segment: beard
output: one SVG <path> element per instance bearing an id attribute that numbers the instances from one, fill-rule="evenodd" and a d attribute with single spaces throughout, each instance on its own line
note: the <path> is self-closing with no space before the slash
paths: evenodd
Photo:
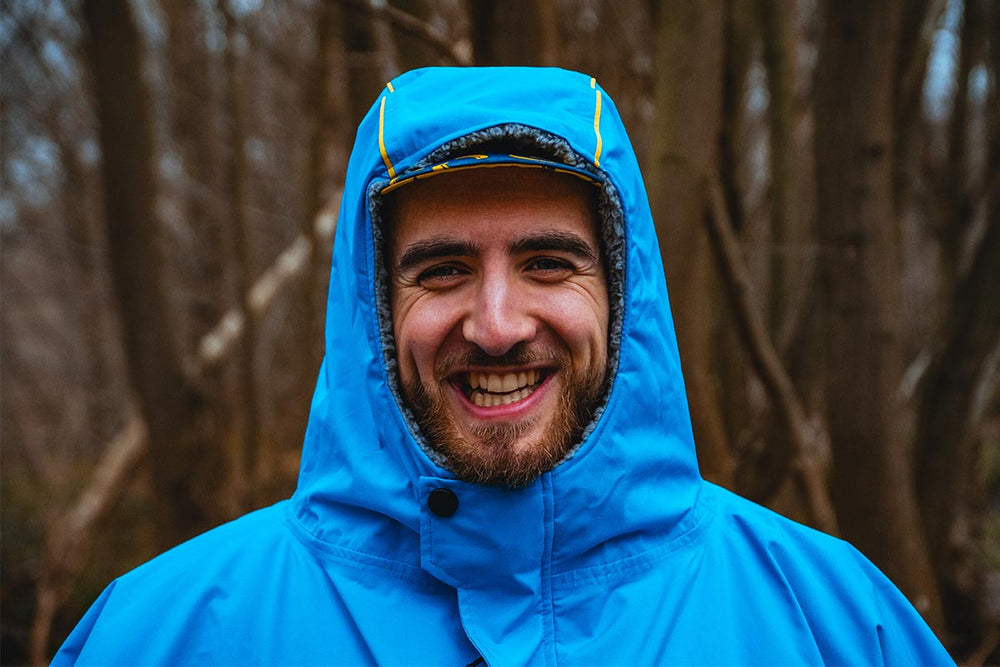
<path id="1" fill-rule="evenodd" d="M 501 357 L 488 356 L 479 349 L 439 360 L 434 366 L 435 386 L 431 392 L 417 378 L 402 386 L 404 396 L 416 422 L 430 447 L 444 458 L 444 466 L 465 482 L 516 489 L 523 488 L 564 460 L 580 441 L 584 429 L 591 421 L 599 401 L 603 397 L 606 373 L 604 367 L 573 372 L 569 353 L 562 351 L 540 355 L 527 350 L 522 342 Z M 551 363 L 564 375 L 554 414 L 537 415 L 531 419 L 503 423 L 466 425 L 466 432 L 471 431 L 472 438 L 465 436 L 443 392 L 453 390 L 448 379 L 450 369 L 461 366 L 511 368 L 544 360 Z"/>

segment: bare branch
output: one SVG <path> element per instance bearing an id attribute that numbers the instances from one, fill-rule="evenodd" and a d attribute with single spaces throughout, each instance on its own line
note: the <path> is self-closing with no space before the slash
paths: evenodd
<path id="1" fill-rule="evenodd" d="M 827 533 L 834 534 L 838 532 L 836 516 L 827 488 L 823 472 L 822 453 L 828 448 L 829 437 L 822 429 L 810 423 L 792 382 L 777 353 L 755 302 L 754 289 L 746 266 L 742 258 L 737 237 L 730 224 L 721 185 L 715 176 L 706 177 L 706 185 L 710 208 L 708 226 L 724 280 L 734 308 L 744 343 L 756 371 L 779 410 L 789 434 L 797 458 L 795 464 L 809 509 L 817 527 Z"/>
<path id="2" fill-rule="evenodd" d="M 470 47 L 462 42 L 457 43 L 420 19 L 387 3 L 381 3 L 377 6 L 364 0 L 337 0 L 341 5 L 347 8 L 359 10 L 364 12 L 375 18 L 387 21 L 397 28 L 424 40 L 452 63 L 459 66 L 471 66 L 473 62 L 469 53 Z"/>
<path id="3" fill-rule="evenodd" d="M 90 482 L 75 506 L 53 524 L 48 532 L 45 562 L 36 588 L 36 610 L 31 629 L 30 654 L 32 664 L 44 664 L 48 662 L 47 649 L 53 619 L 59 607 L 72 591 L 73 584 L 84 567 L 96 526 L 123 494 L 128 482 L 148 453 L 147 427 L 134 405 L 129 405 L 126 425 L 113 441 L 107 445 Z"/>
<path id="4" fill-rule="evenodd" d="M 305 234 L 300 234 L 275 260 L 271 266 L 250 288 L 247 300 L 251 318 L 260 318 L 290 282 L 299 278 L 306 270 L 311 256 L 312 242 Z M 232 307 L 224 313 L 215 327 L 202 338 L 198 346 L 196 356 L 187 363 L 190 370 L 196 376 L 224 360 L 232 351 L 235 344 L 239 341 L 245 330 L 245 313 L 240 307 Z M 332 240 L 336 224 L 335 212 L 339 206 L 340 193 L 337 193 L 315 219 L 314 231 L 317 242 L 328 245 Z"/>

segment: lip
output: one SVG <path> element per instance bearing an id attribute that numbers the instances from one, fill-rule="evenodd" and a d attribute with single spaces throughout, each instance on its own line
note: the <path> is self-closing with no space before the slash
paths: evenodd
<path id="1" fill-rule="evenodd" d="M 458 382 L 453 380 L 449 383 L 458 403 L 468 413 L 475 419 L 483 421 L 509 421 L 521 418 L 527 415 L 541 402 L 551 389 L 551 385 L 557 374 L 556 369 L 545 367 L 538 370 L 545 370 L 545 376 L 534 391 L 530 395 L 519 401 L 504 405 L 486 407 L 477 405 L 468 398 Z M 482 372 L 503 372 L 500 368 L 482 369 Z"/>

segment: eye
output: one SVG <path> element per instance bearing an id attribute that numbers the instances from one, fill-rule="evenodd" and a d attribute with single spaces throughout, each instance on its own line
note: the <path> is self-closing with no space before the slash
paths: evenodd
<path id="1" fill-rule="evenodd" d="M 555 274 L 572 271 L 574 267 L 572 263 L 563 259 L 552 257 L 538 257 L 532 259 L 527 265 L 527 270 L 544 274 Z"/>
<path id="2" fill-rule="evenodd" d="M 438 289 L 450 286 L 463 278 L 468 272 L 463 267 L 452 264 L 439 264 L 430 267 L 420 272 L 417 279 L 420 284 L 425 287 L 431 289 Z"/>

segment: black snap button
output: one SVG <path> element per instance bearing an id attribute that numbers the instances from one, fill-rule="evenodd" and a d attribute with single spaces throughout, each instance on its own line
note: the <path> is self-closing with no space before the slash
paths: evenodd
<path id="1" fill-rule="evenodd" d="M 458 505 L 458 499 L 455 493 L 446 488 L 437 488 L 430 492 L 428 499 L 428 506 L 431 511 L 438 516 L 447 518 L 451 516 L 456 512 Z"/>

